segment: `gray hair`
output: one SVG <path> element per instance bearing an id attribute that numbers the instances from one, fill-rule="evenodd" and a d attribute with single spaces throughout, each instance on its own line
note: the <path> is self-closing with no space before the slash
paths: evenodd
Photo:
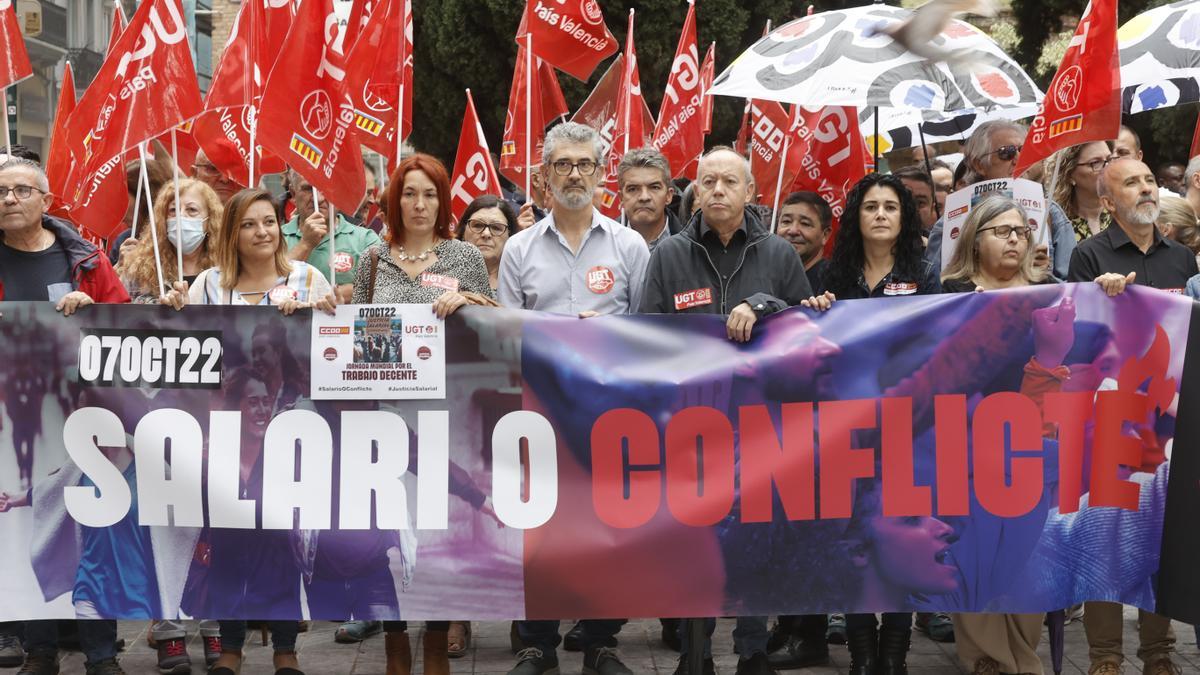
<path id="1" fill-rule="evenodd" d="M 9 156 L 0 166 L 0 173 L 9 169 L 24 168 L 28 168 L 33 170 L 36 174 L 36 185 L 34 186 L 44 193 L 49 193 L 49 187 L 47 175 L 42 165 L 29 159 L 13 156 Z"/>
<path id="2" fill-rule="evenodd" d="M 624 155 L 617 167 L 618 186 L 623 187 L 624 175 L 628 170 L 640 168 L 656 169 L 661 172 L 664 183 L 671 183 L 671 172 L 668 160 L 662 153 L 651 147 L 641 147 L 643 148 L 632 149 Z"/>
<path id="3" fill-rule="evenodd" d="M 1190 184 L 1194 175 L 1198 172 L 1200 172 L 1200 154 L 1190 159 L 1185 169 L 1185 184 L 1191 185 Z"/>
<path id="4" fill-rule="evenodd" d="M 592 144 L 594 159 L 599 164 L 603 158 L 603 142 L 596 130 L 590 126 L 573 122 L 565 122 L 554 127 L 546 134 L 543 145 L 542 164 L 548 164 L 558 144 L 563 143 Z"/>
<path id="5" fill-rule="evenodd" d="M 1013 130 L 1025 135 L 1027 129 L 1023 125 L 1007 120 L 990 120 L 979 125 L 968 139 L 963 149 L 964 160 L 967 164 L 967 172 L 965 178 L 968 184 L 978 182 L 980 176 L 975 169 L 974 164 L 983 162 L 988 159 L 994 150 L 992 146 L 992 137 L 999 131 Z"/>
<path id="6" fill-rule="evenodd" d="M 941 276 L 942 281 L 953 279 L 969 280 L 977 275 L 980 269 L 980 265 L 975 244 L 980 229 L 999 216 L 1010 211 L 1016 211 L 1020 217 L 1023 224 L 1027 224 L 1029 219 L 1028 212 L 1016 201 L 1001 194 L 994 194 L 985 198 L 973 206 L 964 224 L 955 250 Z M 1045 276 L 1045 271 L 1034 266 L 1035 250 L 1036 246 L 1031 238 L 1020 264 L 1020 273 L 1028 283 L 1039 283 Z"/>
<path id="7" fill-rule="evenodd" d="M 703 154 L 700 159 L 701 164 L 706 159 L 712 155 L 721 152 L 729 152 L 739 157 L 742 161 L 746 177 L 748 183 L 753 184 L 754 180 L 750 161 L 746 156 L 739 153 L 731 146 L 723 145 L 717 145 L 712 148 Z"/>

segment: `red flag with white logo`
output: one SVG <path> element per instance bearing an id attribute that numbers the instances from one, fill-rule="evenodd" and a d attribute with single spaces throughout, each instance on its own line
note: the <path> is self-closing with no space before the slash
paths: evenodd
<path id="1" fill-rule="evenodd" d="M 126 18 L 121 3 L 114 3 L 114 9 L 110 27 L 110 35 L 108 44 L 106 50 L 106 58 L 111 54 L 116 45 L 117 41 L 124 30 L 127 24 Z"/>
<path id="2" fill-rule="evenodd" d="M 77 174 L 73 173 L 70 180 L 77 183 L 67 191 L 75 193 L 69 211 L 71 220 L 101 239 L 106 239 L 125 229 L 124 218 L 131 198 L 128 190 L 123 155 L 116 155 L 85 177 L 76 179 Z"/>
<path id="3" fill-rule="evenodd" d="M 602 145 L 602 155 L 607 157 L 613 141 L 617 120 L 617 110 L 621 81 L 625 72 L 625 59 L 623 54 L 619 54 L 613 62 L 584 102 L 572 117 L 570 121 L 588 125 L 595 129 L 601 137 Z M 654 120 L 643 98 L 639 97 L 642 101 L 642 110 L 643 128 L 651 130 L 654 126 Z"/>
<path id="4" fill-rule="evenodd" d="M 380 0 L 375 6 L 346 59 L 346 88 L 354 103 L 354 128 L 361 142 L 381 154 L 394 159 L 396 155 L 397 98 L 403 97 L 403 119 L 400 131 L 401 139 L 411 134 L 413 71 L 411 0 Z"/>
<path id="5" fill-rule="evenodd" d="M 666 156 L 674 177 L 685 176 L 695 177 L 696 164 L 703 151 L 704 133 L 702 127 L 703 84 L 701 79 L 695 25 L 695 5 L 689 1 L 688 13 L 685 20 L 663 99 L 653 138 L 654 146 Z"/>
<path id="6" fill-rule="evenodd" d="M 643 117 L 638 113 L 645 105 L 640 89 L 640 79 L 634 42 L 634 12 L 631 8 L 629 15 L 624 69 L 617 98 L 616 121 L 612 143 L 606 157 L 606 174 L 604 186 L 604 195 L 600 209 L 607 217 L 615 218 L 620 214 L 621 206 L 617 191 L 617 167 L 628 150 L 645 147 L 649 142 L 654 124 L 646 125 Z"/>
<path id="7" fill-rule="evenodd" d="M 332 0 L 303 0 L 297 13 L 275 66 L 267 80 L 260 115 L 263 123 L 259 128 L 259 141 L 263 147 L 281 157 L 304 177 L 328 200 L 344 211 L 353 212 L 358 208 L 365 191 L 365 178 L 358 138 L 353 132 L 355 119 L 354 102 L 346 90 L 345 62 L 337 31 L 327 31 L 326 26 L 337 22 Z"/>
<path id="8" fill-rule="evenodd" d="M 553 67 L 548 63 L 538 60 L 538 75 L 540 79 L 540 85 L 544 120 L 548 122 L 560 117 L 566 116 L 570 112 Z"/>
<path id="9" fill-rule="evenodd" d="M 45 166 L 51 193 L 54 197 L 51 213 L 61 217 L 67 217 L 69 182 L 73 164 L 73 160 L 65 135 L 65 126 L 76 105 L 76 94 L 72 68 L 69 61 L 64 64 L 64 69 L 54 121 L 54 127 Z"/>
<path id="10" fill-rule="evenodd" d="M 710 45 L 700 69 L 701 90 L 702 94 L 701 117 L 702 132 L 706 135 L 712 131 L 713 99 L 708 92 L 712 87 L 715 75 L 715 41 Z"/>
<path id="11" fill-rule="evenodd" d="M 834 235 L 845 206 L 846 192 L 866 174 L 867 151 L 858 124 L 857 108 L 837 106 L 810 108 L 797 106 L 792 119 L 793 125 L 790 132 L 792 146 L 788 151 L 789 161 L 793 156 L 800 159 L 802 164 L 790 189 L 794 191 L 810 191 L 819 194 L 830 206 L 833 213 Z M 835 237 L 831 236 L 827 245 L 831 248 Z"/>
<path id="12" fill-rule="evenodd" d="M 376 7 L 381 4 L 381 0 L 353 0 L 349 14 L 343 38 L 343 44 L 347 52 L 352 51 L 362 30 L 367 26 Z"/>
<path id="13" fill-rule="evenodd" d="M 540 77 L 527 76 L 527 69 L 532 64 L 535 73 L 538 67 L 523 43 L 518 48 L 517 58 L 511 87 L 500 156 L 500 172 L 515 185 L 522 186 L 526 179 L 526 166 L 536 166 L 541 163 L 545 128 Z"/>
<path id="14" fill-rule="evenodd" d="M 791 147 L 785 149 L 787 130 L 792 124 L 791 117 L 777 101 L 751 100 L 748 138 L 752 172 L 756 185 L 758 203 L 774 207 L 777 186 L 786 191 L 791 185 L 800 170 L 802 156 Z M 785 153 L 787 157 L 786 167 L 783 161 Z M 785 171 L 780 179 L 780 170 Z"/>
<path id="15" fill-rule="evenodd" d="M 600 62 L 618 51 L 617 41 L 606 26 L 598 0 L 528 0 L 515 38 L 519 44 L 525 44 L 524 35 L 532 35 L 533 55 L 581 80 L 586 81 Z"/>
<path id="16" fill-rule="evenodd" d="M 0 88 L 7 87 L 32 75 L 32 69 L 17 18 L 13 0 L 0 0 Z"/>
<path id="17" fill-rule="evenodd" d="M 1041 105 L 1041 109 L 1031 125 L 1013 173 L 1018 177 L 1032 165 L 1061 149 L 1087 142 L 1114 139 L 1119 133 L 1121 108 L 1120 64 L 1117 35 L 1117 0 L 1095 0 L 1088 4 Z"/>
<path id="18" fill-rule="evenodd" d="M 99 167 L 140 143 L 158 136 L 201 113 L 202 105 L 180 0 L 155 0 L 142 3 L 79 103 L 68 124 L 67 138 L 77 163 L 85 167 L 81 176 L 91 176 Z"/>
<path id="19" fill-rule="evenodd" d="M 456 221 L 460 219 L 470 202 L 480 196 L 488 194 L 498 196 L 502 195 L 497 171 L 492 163 L 486 139 L 478 119 L 471 92 L 467 88 L 466 93 L 467 102 L 454 168 L 451 178 L 451 210 Z"/>

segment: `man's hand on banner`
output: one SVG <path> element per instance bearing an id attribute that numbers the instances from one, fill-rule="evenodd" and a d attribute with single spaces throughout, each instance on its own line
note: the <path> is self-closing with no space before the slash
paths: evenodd
<path id="1" fill-rule="evenodd" d="M 174 283 L 169 291 L 164 295 L 160 296 L 159 302 L 160 304 L 172 307 L 176 310 L 180 310 L 187 304 L 188 298 L 188 285 L 186 281 L 180 280 Z"/>
<path id="2" fill-rule="evenodd" d="M 1062 364 L 1074 342 L 1074 324 L 1076 313 L 1074 301 L 1071 297 L 1064 297 L 1058 305 L 1033 310 L 1033 326 L 1035 345 L 1035 357 L 1038 363 L 1045 368 L 1055 368 Z"/>
<path id="3" fill-rule="evenodd" d="M 14 508 L 28 506 L 30 503 L 30 497 L 31 491 L 27 490 L 21 493 L 0 492 L 0 513 L 4 513 Z M 495 517 L 494 512 L 491 516 Z"/>
<path id="4" fill-rule="evenodd" d="M 821 312 L 828 311 L 837 297 L 831 292 L 826 291 L 825 293 L 819 296 L 813 296 L 800 302 L 802 306 L 808 308 Z"/>
<path id="5" fill-rule="evenodd" d="M 435 300 L 432 305 L 433 311 L 438 318 L 443 320 L 458 309 L 468 303 L 465 297 L 457 291 L 446 291 Z"/>
<path id="6" fill-rule="evenodd" d="M 1118 273 L 1107 273 L 1096 277 L 1094 281 L 1101 286 L 1109 297 L 1113 297 L 1120 294 L 1125 290 L 1126 286 L 1134 283 L 1136 276 L 1136 272 L 1131 272 L 1127 275 L 1122 275 Z"/>
<path id="7" fill-rule="evenodd" d="M 757 322 L 757 315 L 747 302 L 743 302 L 732 308 L 727 323 L 727 331 L 729 339 L 741 342 L 746 342 L 750 339 L 752 327 Z"/>
<path id="8" fill-rule="evenodd" d="M 55 306 L 56 311 L 60 312 L 65 316 L 70 316 L 80 308 L 94 303 L 93 299 L 85 293 L 78 291 L 74 291 L 62 297 Z"/>

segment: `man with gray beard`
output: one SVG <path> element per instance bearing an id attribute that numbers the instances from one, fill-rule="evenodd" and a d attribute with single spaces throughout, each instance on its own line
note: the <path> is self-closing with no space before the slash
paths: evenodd
<path id="1" fill-rule="evenodd" d="M 1127 283 L 1137 283 L 1172 292 L 1182 293 L 1189 278 L 1198 273 L 1196 257 L 1188 248 L 1160 235 L 1155 225 L 1159 213 L 1157 180 L 1147 165 L 1136 159 L 1119 159 L 1109 163 L 1098 176 L 1098 191 L 1103 209 L 1113 214 L 1116 227 L 1111 227 L 1081 242 L 1073 253 L 1070 263 L 1068 280 L 1074 282 L 1092 281 L 1104 273 L 1125 274 Z"/>

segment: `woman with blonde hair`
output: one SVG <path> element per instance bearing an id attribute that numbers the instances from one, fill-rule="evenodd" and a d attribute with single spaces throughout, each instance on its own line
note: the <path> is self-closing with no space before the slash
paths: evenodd
<path id="1" fill-rule="evenodd" d="M 1045 270 L 1034 265 L 1035 246 L 1031 245 L 1032 230 L 1027 213 L 1020 204 L 1008 197 L 996 195 L 984 199 L 973 207 L 963 226 L 956 248 L 941 276 L 943 292 L 961 292 L 1013 287 L 1042 283 L 1047 277 Z"/>
<path id="2" fill-rule="evenodd" d="M 213 265 L 212 256 L 224 209 L 217 195 L 206 183 L 190 178 L 182 178 L 179 183 L 179 198 L 183 209 L 176 209 L 174 182 L 168 182 L 159 192 L 153 206 L 154 220 L 154 236 L 141 236 L 134 241 L 133 248 L 121 261 L 116 270 L 136 303 L 158 303 L 161 292 L 170 290 L 178 279 L 178 251 L 183 252 L 183 279 L 190 284 L 205 269 Z M 158 271 L 161 264 L 163 286 L 160 292 Z M 149 222 L 143 220 L 143 226 L 149 228 Z"/>
<path id="3" fill-rule="evenodd" d="M 1106 142 L 1097 141 L 1073 146 L 1060 151 L 1046 161 L 1046 167 L 1056 167 L 1054 179 L 1047 171 L 1046 180 L 1051 181 L 1053 186 L 1052 200 L 1061 207 L 1070 221 L 1074 230 L 1076 241 L 1080 241 L 1107 228 L 1112 222 L 1111 215 L 1101 207 L 1098 192 L 1098 178 L 1111 153 Z"/>
<path id="4" fill-rule="evenodd" d="M 1189 202 L 1184 198 L 1161 194 L 1159 204 L 1160 210 L 1156 224 L 1162 236 L 1175 240 L 1190 249 L 1200 263 L 1200 223 L 1195 212 Z"/>

